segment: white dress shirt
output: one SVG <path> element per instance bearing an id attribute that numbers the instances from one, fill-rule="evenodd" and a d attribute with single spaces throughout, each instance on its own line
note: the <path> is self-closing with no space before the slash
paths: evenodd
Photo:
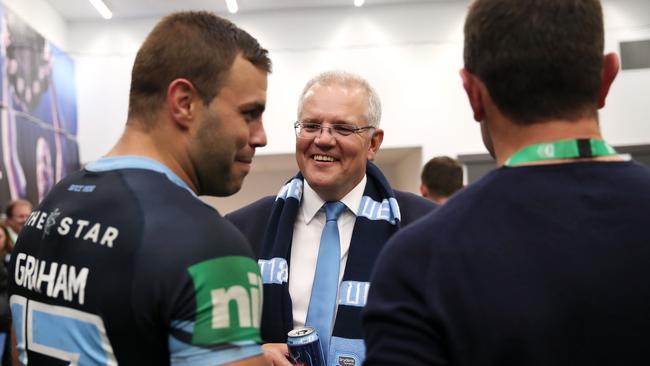
<path id="1" fill-rule="evenodd" d="M 305 180 L 301 205 L 295 221 L 291 251 L 289 274 L 289 290 L 292 301 L 294 327 L 304 326 L 306 320 L 316 268 L 321 236 L 326 220 L 323 204 L 325 203 Z M 345 270 L 351 239 L 356 218 L 356 213 L 360 205 L 367 179 L 364 175 L 361 182 L 345 196 L 340 201 L 345 204 L 346 208 L 337 221 L 339 232 L 341 251 L 339 274 L 339 288 Z"/>

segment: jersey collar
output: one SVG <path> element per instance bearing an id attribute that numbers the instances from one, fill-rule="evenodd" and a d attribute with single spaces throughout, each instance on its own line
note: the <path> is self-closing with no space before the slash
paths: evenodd
<path id="1" fill-rule="evenodd" d="M 104 157 L 94 162 L 90 163 L 85 166 L 85 169 L 92 172 L 101 172 L 122 169 L 142 169 L 149 170 L 164 174 L 170 181 L 180 187 L 185 189 L 190 192 L 193 196 L 197 197 L 196 193 L 181 179 L 165 165 L 155 160 L 141 156 L 126 155 L 124 156 Z"/>

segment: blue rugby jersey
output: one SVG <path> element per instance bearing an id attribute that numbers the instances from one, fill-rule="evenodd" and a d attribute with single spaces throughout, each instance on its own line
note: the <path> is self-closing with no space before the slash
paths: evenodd
<path id="1" fill-rule="evenodd" d="M 168 365 L 223 364 L 261 354 L 259 329 L 262 287 L 257 263 L 252 259 L 252 251 L 242 235 L 215 210 L 201 201 L 173 172 L 157 162 L 141 157 L 104 158 L 62 180 L 28 219 L 17 243 L 10 267 L 10 301 L 21 361 L 33 365 L 115 365 Z"/>

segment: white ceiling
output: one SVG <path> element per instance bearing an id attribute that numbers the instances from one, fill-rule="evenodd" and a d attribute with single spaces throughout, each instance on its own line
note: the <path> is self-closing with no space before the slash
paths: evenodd
<path id="1" fill-rule="evenodd" d="M 114 19 L 159 17 L 171 12 L 181 10 L 208 10 L 227 15 L 225 0 L 103 0 L 113 12 Z M 353 0 L 238 0 L 240 13 L 255 11 L 268 11 L 284 9 L 295 9 L 333 7 L 353 7 Z M 97 12 L 87 0 L 47 0 L 67 21 L 97 20 L 102 19 Z M 376 5 L 455 1 L 453 0 L 366 0 L 364 7 Z"/>

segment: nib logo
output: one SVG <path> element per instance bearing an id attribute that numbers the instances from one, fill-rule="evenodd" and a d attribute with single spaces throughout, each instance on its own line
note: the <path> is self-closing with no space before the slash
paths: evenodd
<path id="1" fill-rule="evenodd" d="M 205 261 L 192 266 L 188 270 L 194 283 L 197 311 L 193 336 L 193 342 L 206 342 L 212 339 L 224 339 L 224 341 L 259 341 L 259 332 L 262 298 L 262 283 L 258 265 L 251 258 L 236 256 L 226 256 Z"/>

